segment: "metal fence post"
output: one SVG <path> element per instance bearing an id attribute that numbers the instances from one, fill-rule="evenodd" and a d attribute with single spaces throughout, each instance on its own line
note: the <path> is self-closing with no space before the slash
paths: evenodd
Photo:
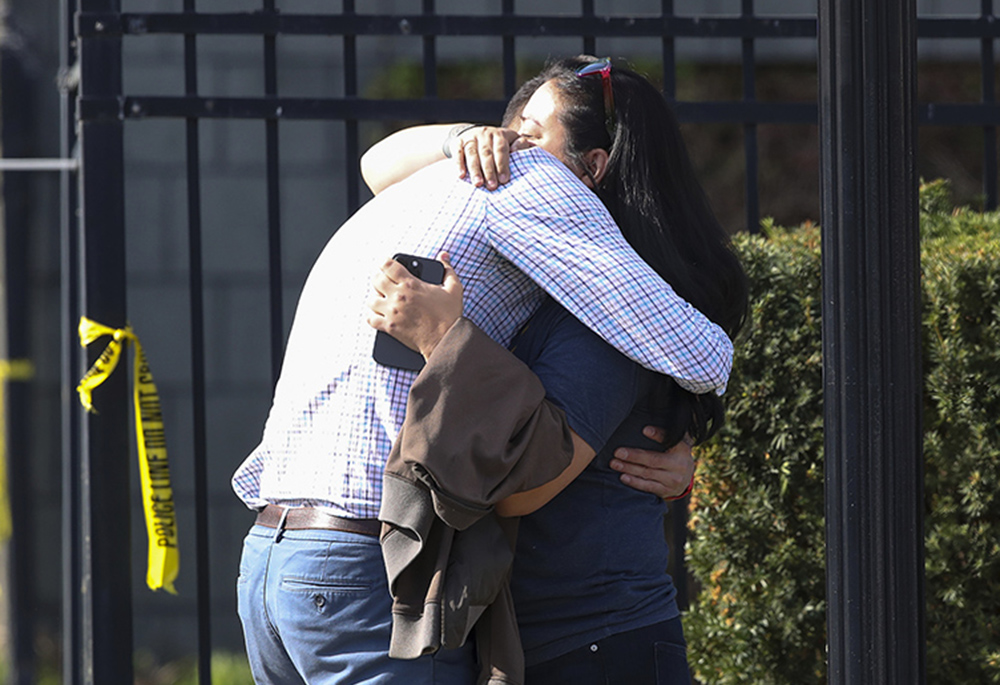
<path id="1" fill-rule="evenodd" d="M 81 377 L 81 357 L 75 338 L 75 326 L 80 315 L 79 276 L 79 254 L 77 224 L 77 179 L 63 170 L 60 175 L 60 281 L 61 337 L 60 346 L 61 368 L 61 468 L 62 610 L 61 614 L 62 648 L 62 682 L 71 685 L 82 682 L 82 647 L 80 631 L 83 623 L 80 591 L 82 575 L 81 564 L 82 531 L 80 527 L 80 489 L 81 415 L 72 385 Z M 73 24 L 75 0 L 60 0 L 60 123 L 60 156 L 65 159 L 71 156 L 76 140 L 75 98 L 78 85 L 72 66 L 76 58 Z"/>
<path id="2" fill-rule="evenodd" d="M 81 426 L 80 522 L 82 531 L 82 624 L 80 628 L 83 680 L 87 683 L 129 683 L 133 682 L 132 655 L 133 650 L 130 553 L 128 364 L 124 364 L 93 396 L 100 414 L 88 414 Z M 78 129 L 80 150 L 79 192 L 82 314 L 105 325 L 121 328 L 126 324 L 123 145 L 123 118 L 119 116 L 96 116 L 89 119 L 81 116 Z M 81 36 L 77 26 L 78 57 L 80 66 L 79 113 L 88 99 L 99 98 L 115 101 L 122 93 L 121 33 L 114 23 L 120 13 L 119 0 L 79 0 L 79 11 L 105 13 L 107 18 L 95 23 L 95 35 Z M 90 353 L 91 360 L 97 356 L 98 350 Z"/>
<path id="3" fill-rule="evenodd" d="M 0 380 L 0 423 L 4 427 L 0 439 L 4 441 L 7 500 L 10 527 L 6 558 L 7 585 L 5 598 L 8 607 L 9 651 L 8 682 L 12 685 L 28 685 L 35 680 L 36 551 L 37 541 L 30 509 L 33 467 L 28 456 L 31 452 L 28 410 L 30 391 L 25 375 L 13 372 L 17 364 L 27 362 L 30 354 L 31 311 L 29 306 L 28 239 L 34 207 L 32 200 L 35 186 L 26 173 L 4 173 L 0 185 L 2 191 L 0 237 L 3 241 L 3 313 L 1 355 L 4 373 Z M 0 78 L 3 88 L 0 134 L 4 158 L 28 157 L 33 151 L 36 113 L 31 105 L 34 84 L 23 64 L 32 53 L 5 45 L 0 52 Z"/>
<path id="4" fill-rule="evenodd" d="M 919 242 L 917 202 L 915 90 L 916 14 L 914 1 L 819 0 L 820 117 L 822 191 L 823 325 L 829 682 L 847 683 L 915 685 L 925 682 L 923 571 Z"/>

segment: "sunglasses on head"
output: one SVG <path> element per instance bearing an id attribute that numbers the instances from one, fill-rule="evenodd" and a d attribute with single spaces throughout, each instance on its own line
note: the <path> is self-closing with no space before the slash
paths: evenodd
<path id="1" fill-rule="evenodd" d="M 604 109 L 606 126 L 609 134 L 613 140 L 613 135 L 615 124 L 615 118 L 614 99 L 611 80 L 611 71 L 612 65 L 609 57 L 604 58 L 583 66 L 576 70 L 575 74 L 579 77 L 584 77 L 596 74 L 601 76 L 604 98 Z"/>

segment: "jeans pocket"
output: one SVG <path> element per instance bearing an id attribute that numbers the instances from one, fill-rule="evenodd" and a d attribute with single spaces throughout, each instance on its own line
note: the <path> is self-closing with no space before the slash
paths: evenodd
<path id="1" fill-rule="evenodd" d="M 653 644 L 656 675 L 655 685 L 690 685 L 691 681 L 689 667 L 686 655 L 686 647 L 682 644 L 678 644 L 670 642 L 657 642 Z"/>
<path id="2" fill-rule="evenodd" d="M 330 617 L 352 613 L 360 605 L 367 605 L 367 599 L 372 595 L 373 583 L 353 578 L 327 578 L 322 580 L 294 577 L 285 577 L 281 584 L 281 591 L 286 592 L 291 604 L 285 605 L 297 607 L 297 611 L 305 611 L 309 614 Z"/>
<path id="3" fill-rule="evenodd" d="M 248 583 L 255 573 L 263 576 L 265 566 L 267 562 L 268 545 L 260 537 L 250 534 L 245 537 L 242 550 L 237 581 L 237 586 L 242 586 Z"/>

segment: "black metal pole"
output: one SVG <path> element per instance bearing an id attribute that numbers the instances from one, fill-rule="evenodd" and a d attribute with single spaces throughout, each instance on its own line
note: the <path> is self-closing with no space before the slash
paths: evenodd
<path id="1" fill-rule="evenodd" d="M 11 536 L 8 544 L 9 620 L 11 658 L 8 681 L 13 685 L 30 685 L 35 680 L 35 541 L 32 511 L 32 475 L 28 426 L 30 422 L 27 379 L 12 373 L 0 381 L 6 385 L 6 401 L 3 405 L 5 433 L 0 439 L 5 441 L 7 477 L 11 527 Z M 9 173 L 4 175 L 2 186 L 3 192 L 6 298 L 4 309 L 6 315 L 5 350 L 7 359 L 13 363 L 29 357 L 30 308 L 28 265 L 30 225 L 33 212 L 32 194 L 33 184 L 29 174 Z M 16 50 L 4 48 L 0 60 L 0 81 L 3 85 L 2 111 L 0 115 L 2 147 L 5 157 L 31 157 L 37 119 L 34 115 L 32 83 L 23 66 L 25 55 Z"/>
<path id="2" fill-rule="evenodd" d="M 60 175 L 60 249 L 61 365 L 61 420 L 62 434 L 61 457 L 62 472 L 61 523 L 62 558 L 62 683 L 73 685 L 83 682 L 81 626 L 83 622 L 81 595 L 79 589 L 82 585 L 82 530 L 80 525 L 81 421 L 79 406 L 73 387 L 82 374 L 75 328 L 79 317 L 79 237 L 77 229 L 77 187 L 69 172 L 64 170 Z M 73 23 L 75 0 L 61 0 L 60 63 L 61 67 L 60 90 L 61 125 L 60 142 L 61 157 L 67 159 L 73 154 L 76 136 L 75 109 L 74 105 L 76 84 L 71 81 L 71 67 L 75 59 Z"/>
<path id="3" fill-rule="evenodd" d="M 746 122 L 743 126 L 745 169 L 745 206 L 746 230 L 752 234 L 760 233 L 759 184 L 759 157 L 758 130 L 756 122 Z M 742 47 L 743 103 L 756 103 L 756 78 L 755 41 L 753 37 L 744 37 L 741 42 Z M 752 19 L 754 14 L 754 0 L 742 0 L 742 16 L 746 19 Z"/>
<path id="4" fill-rule="evenodd" d="M 265 122 L 267 218 L 270 308 L 271 314 L 270 329 L 272 385 L 277 383 L 283 356 L 284 342 L 283 289 L 283 269 L 281 255 L 281 229 L 279 157 L 279 125 L 280 111 L 276 111 L 274 117 L 267 118 Z M 277 75 L 276 36 L 266 34 L 264 42 L 265 95 L 270 98 L 277 98 Z M 266 15 L 277 12 L 274 0 L 263 0 L 263 11 Z"/>
<path id="5" fill-rule="evenodd" d="M 86 684 L 127 683 L 133 682 L 132 655 L 133 650 L 130 553 L 130 481 L 128 363 L 95 391 L 94 400 L 100 414 L 88 414 L 82 422 L 80 499 L 82 535 L 82 620 L 81 633 L 83 679 Z M 100 323 L 117 328 L 126 326 L 123 140 L 123 117 L 79 121 L 80 162 L 79 185 L 82 314 Z M 99 23 L 98 36 L 77 38 L 80 73 L 79 101 L 92 97 L 119 98 L 122 94 L 121 35 L 114 35 L 114 26 Z M 120 14 L 119 0 L 79 0 L 80 11 Z M 99 349 L 87 353 L 91 362 L 100 353 Z"/>
<path id="6" fill-rule="evenodd" d="M 358 160 L 360 159 L 359 128 L 357 119 L 345 119 L 345 171 L 348 213 L 353 214 L 360 206 L 360 177 Z M 358 94 L 358 71 L 357 36 L 350 34 L 343 34 L 343 52 L 344 98 L 356 98 Z M 342 6 L 342 14 L 347 17 L 353 16 L 355 12 L 355 0 L 344 0 Z"/>
<path id="7" fill-rule="evenodd" d="M 191 346 L 193 457 L 195 516 L 196 590 L 198 643 L 197 663 L 199 685 L 211 685 L 211 606 L 208 475 L 207 462 L 207 415 L 205 391 L 204 294 L 201 200 L 199 122 L 197 118 L 188 118 L 186 122 L 186 175 L 188 198 L 189 292 L 191 331 Z M 185 71 L 185 95 L 193 97 L 198 95 L 197 35 L 188 33 L 184 38 Z M 184 0 L 183 12 L 194 14 L 196 10 L 195 0 Z"/>
<path id="8" fill-rule="evenodd" d="M 997 207 L 997 125 L 983 126 L 984 143 L 983 178 L 984 210 L 993 212 Z M 991 105 L 995 103 L 995 76 L 994 39 L 990 37 L 981 39 L 980 59 L 981 79 L 981 100 L 984 104 Z M 981 0 L 981 15 L 986 22 L 993 23 L 993 0 Z"/>
<path id="9" fill-rule="evenodd" d="M 515 52 L 515 35 L 507 34 L 502 36 L 503 93 L 503 98 L 506 102 L 513 96 L 517 88 L 517 72 Z M 515 16 L 514 0 L 501 0 L 501 13 L 504 18 Z"/>
<path id="10" fill-rule="evenodd" d="M 583 53 L 589 55 L 595 55 L 596 47 L 596 38 L 592 35 L 586 35 L 582 37 L 583 41 Z M 594 0 L 581 0 L 581 16 L 587 18 L 593 18 L 595 14 Z"/>
<path id="11" fill-rule="evenodd" d="M 661 39 L 662 49 L 661 47 L 663 70 L 663 94 L 672 105 L 676 99 L 677 68 L 676 59 L 676 48 L 674 36 L 665 34 Z M 661 0 L 661 13 L 665 27 L 675 19 L 673 0 Z"/>
<path id="12" fill-rule="evenodd" d="M 919 247 L 915 153 L 915 78 L 916 14 L 914 1 L 819 0 L 820 125 L 822 184 L 823 323 L 829 683 L 919 685 L 925 681 L 923 562 Z"/>

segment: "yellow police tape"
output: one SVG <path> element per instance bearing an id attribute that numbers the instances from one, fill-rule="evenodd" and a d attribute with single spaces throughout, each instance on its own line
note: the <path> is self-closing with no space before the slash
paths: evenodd
<path id="1" fill-rule="evenodd" d="M 177 524 L 170 477 L 163 420 L 159 396 L 139 340 L 128 325 L 123 329 L 113 329 L 81 316 L 79 332 L 82 347 L 107 334 L 113 338 L 81 380 L 77 388 L 81 403 L 89 411 L 96 413 L 92 401 L 92 392 L 106 380 L 116 367 L 124 345 L 131 341 L 135 347 L 133 384 L 134 388 L 135 422 L 143 505 L 148 541 L 147 586 L 153 590 L 163 589 L 176 595 L 173 583 L 179 571 L 179 557 L 177 541 Z"/>
<path id="2" fill-rule="evenodd" d="M 0 542 L 4 542 L 10 539 L 12 532 L 11 508 L 9 498 L 8 471 L 6 461 L 6 448 L 7 442 L 6 427 L 7 423 L 6 406 L 6 394 L 7 382 L 11 380 L 21 381 L 30 379 L 33 375 L 34 371 L 32 363 L 25 359 L 10 360 L 0 359 Z"/>

